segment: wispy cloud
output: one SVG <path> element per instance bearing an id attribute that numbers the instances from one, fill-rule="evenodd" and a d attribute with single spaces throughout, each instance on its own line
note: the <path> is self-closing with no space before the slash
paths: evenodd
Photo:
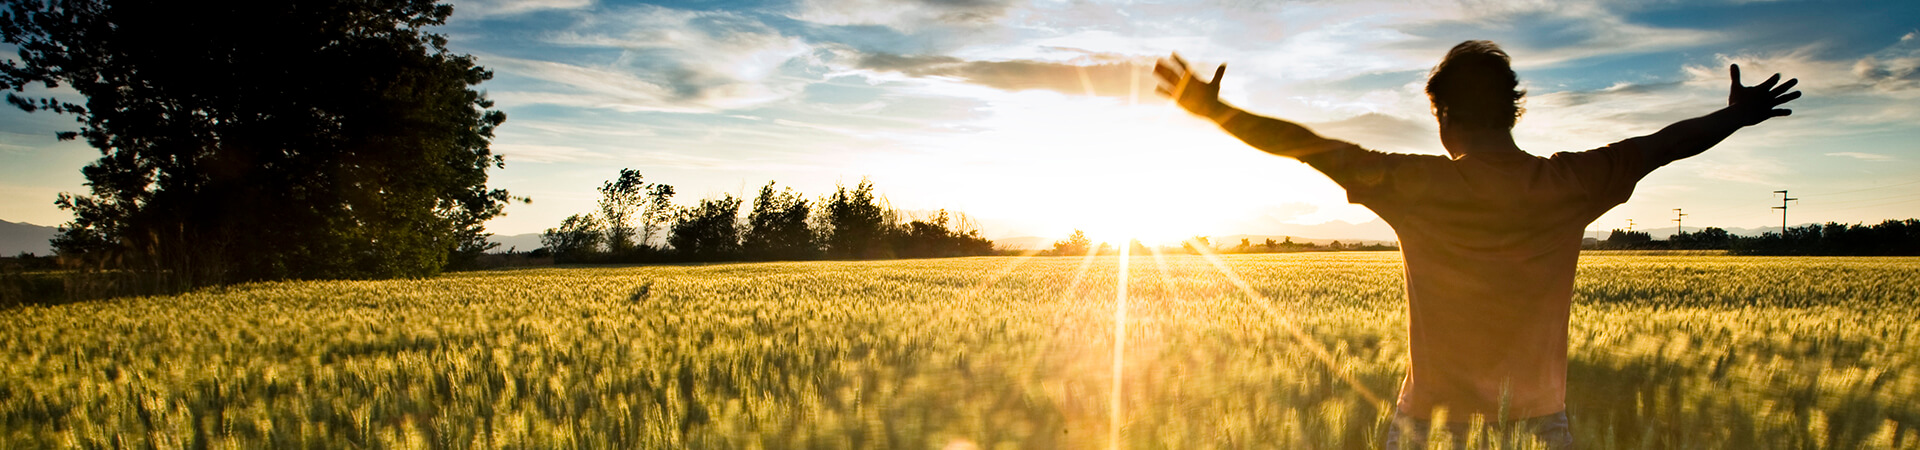
<path id="1" fill-rule="evenodd" d="M 478 17 L 505 16 L 543 10 L 566 10 L 587 8 L 595 4 L 594 0 L 450 0 L 457 14 L 463 17 Z"/>
<path id="2" fill-rule="evenodd" d="M 745 108 L 789 98 L 801 92 L 809 84 L 822 81 L 827 68 L 820 58 L 828 54 L 798 37 L 790 36 L 752 17 L 723 11 L 688 11 L 645 5 L 587 15 L 577 27 L 545 34 L 544 39 L 548 45 L 614 53 L 615 59 L 549 60 L 482 54 L 482 63 L 497 67 L 501 71 L 571 88 L 566 90 L 520 90 L 495 94 L 503 102 L 536 103 L 633 111 L 707 112 Z"/>
<path id="3" fill-rule="evenodd" d="M 499 143 L 491 146 L 494 152 L 505 156 L 509 161 L 517 163 L 542 163 L 571 162 L 594 159 L 605 159 L 603 155 L 578 147 L 553 145 Z"/>
<path id="4" fill-rule="evenodd" d="M 990 24 L 1001 18 L 1013 4 L 1007 0 L 801 0 L 792 18 L 825 25 L 880 25 L 902 30 L 913 31 L 933 27 L 976 27 Z"/>
<path id="5" fill-rule="evenodd" d="M 864 55 L 858 60 L 857 67 L 870 70 L 895 72 L 917 77 L 943 77 L 1010 91 L 1040 89 L 1075 95 L 1122 97 L 1136 96 L 1152 97 L 1153 81 L 1146 73 L 1150 58 L 1140 57 L 1129 60 L 1123 57 L 1100 55 L 1077 62 L 1055 62 L 1030 60 L 970 61 L 950 56 L 919 56 L 874 53 Z"/>
<path id="6" fill-rule="evenodd" d="M 1892 156 L 1888 155 L 1872 153 L 1856 152 L 1833 152 L 1824 154 L 1827 156 L 1831 156 L 1852 158 L 1867 161 L 1892 161 L 1896 159 Z"/>

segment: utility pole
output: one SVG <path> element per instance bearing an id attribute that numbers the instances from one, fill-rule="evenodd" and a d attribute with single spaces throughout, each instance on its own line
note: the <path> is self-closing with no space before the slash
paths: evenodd
<path id="1" fill-rule="evenodd" d="M 1684 230 L 1682 220 L 1687 214 L 1682 213 L 1682 208 L 1675 208 L 1674 210 L 1676 214 L 1676 219 L 1672 220 L 1676 223 L 1676 234 L 1684 234 Z"/>
<path id="2" fill-rule="evenodd" d="M 1633 231 L 1634 221 L 1634 220 L 1630 218 L 1626 220 L 1628 221 L 1627 231 L 1629 232 Z"/>
<path id="3" fill-rule="evenodd" d="M 1787 217 L 1788 201 L 1796 201 L 1799 199 L 1788 197 L 1788 190 L 1779 190 L 1773 192 L 1782 196 L 1782 206 L 1771 208 L 1780 210 L 1782 217 L 1782 230 L 1781 234 L 1782 238 L 1786 238 L 1788 224 Z"/>

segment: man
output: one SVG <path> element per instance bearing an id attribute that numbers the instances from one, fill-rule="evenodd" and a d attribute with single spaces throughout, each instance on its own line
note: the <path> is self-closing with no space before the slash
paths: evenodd
<path id="1" fill-rule="evenodd" d="M 1409 308 L 1410 363 L 1397 400 L 1396 423 L 1387 433 L 1387 448 L 1423 448 L 1433 411 L 1444 408 L 1456 438 L 1463 437 L 1466 420 L 1477 414 L 1494 426 L 1528 432 L 1557 449 L 1572 446 L 1564 398 L 1569 310 L 1578 253 L 1585 226 L 1629 197 L 1637 181 L 1655 168 L 1705 151 L 1738 129 L 1791 113 L 1777 107 L 1800 96 L 1792 79 L 1775 87 L 1779 74 L 1754 87 L 1741 86 L 1738 65 L 1731 66 L 1733 82 L 1728 106 L 1711 114 L 1675 123 L 1653 134 L 1625 140 L 1594 150 L 1537 157 L 1518 148 L 1511 134 L 1523 96 L 1506 53 L 1490 41 L 1468 41 L 1455 46 L 1432 72 L 1426 88 L 1448 156 L 1380 153 L 1319 136 L 1297 123 L 1249 114 L 1218 99 L 1223 64 L 1209 81 L 1199 81 L 1177 54 L 1155 66 L 1161 92 L 1188 111 L 1215 121 L 1227 132 L 1259 150 L 1304 161 L 1346 189 L 1350 202 L 1367 206 L 1395 229 L 1403 247 Z"/>

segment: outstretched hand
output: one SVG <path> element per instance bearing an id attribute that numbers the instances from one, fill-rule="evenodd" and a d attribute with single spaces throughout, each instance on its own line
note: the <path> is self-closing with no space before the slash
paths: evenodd
<path id="1" fill-rule="evenodd" d="M 1172 99 L 1184 109 L 1194 114 L 1212 118 L 1226 110 L 1227 106 L 1218 99 L 1220 84 L 1225 71 L 1225 65 L 1221 64 L 1217 69 L 1211 81 L 1202 81 L 1195 76 L 1187 62 L 1174 53 L 1169 58 L 1158 60 L 1154 72 L 1159 82 L 1155 92 Z"/>
<path id="2" fill-rule="evenodd" d="M 1777 73 L 1762 83 L 1751 87 L 1743 86 L 1740 80 L 1740 67 L 1734 63 L 1731 67 L 1732 88 L 1730 92 L 1728 108 L 1736 112 L 1742 126 L 1755 125 L 1773 117 L 1786 116 L 1792 114 L 1791 110 L 1776 107 L 1800 97 L 1801 93 L 1797 91 L 1788 92 L 1797 84 L 1797 79 L 1791 79 L 1776 86 L 1781 76 Z"/>

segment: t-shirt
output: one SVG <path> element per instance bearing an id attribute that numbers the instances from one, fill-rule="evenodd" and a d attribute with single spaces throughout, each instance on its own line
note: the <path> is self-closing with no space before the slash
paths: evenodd
<path id="1" fill-rule="evenodd" d="M 1350 202 L 1368 206 L 1397 232 L 1405 261 L 1409 311 L 1410 365 L 1397 400 L 1400 412 L 1427 419 L 1434 408 L 1445 406 L 1458 421 L 1479 413 L 1493 421 L 1503 410 L 1509 420 L 1547 415 L 1564 410 L 1568 320 L 1575 270 L 1585 226 L 1629 197 L 1637 181 L 1654 168 L 1632 138 L 1597 150 L 1558 153 L 1546 158 L 1520 152 L 1467 154 L 1455 160 L 1444 156 L 1382 153 L 1349 145 L 1301 158 L 1346 189 Z"/>

